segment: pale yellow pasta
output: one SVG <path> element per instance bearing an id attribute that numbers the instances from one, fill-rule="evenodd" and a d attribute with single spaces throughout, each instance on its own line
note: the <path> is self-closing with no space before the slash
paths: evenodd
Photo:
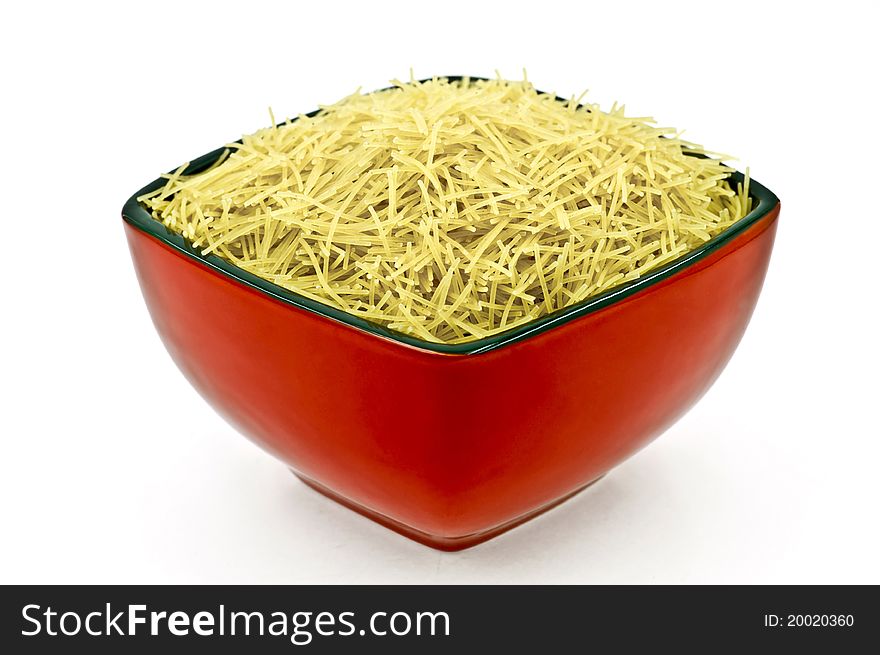
<path id="1" fill-rule="evenodd" d="M 229 155 L 209 170 L 192 176 L 170 175 L 166 186 L 140 199 L 159 221 L 187 238 L 204 253 L 213 253 L 254 274 L 297 293 L 403 333 L 434 342 L 460 343 L 499 333 L 598 294 L 682 256 L 742 218 L 751 209 L 747 189 L 732 190 L 726 179 L 732 171 L 717 159 L 692 156 L 705 151 L 645 118 L 626 117 L 618 106 L 607 112 L 537 93 L 528 82 L 437 80 L 396 84 L 392 90 L 350 96 L 316 114 L 262 130 L 229 147 Z"/>

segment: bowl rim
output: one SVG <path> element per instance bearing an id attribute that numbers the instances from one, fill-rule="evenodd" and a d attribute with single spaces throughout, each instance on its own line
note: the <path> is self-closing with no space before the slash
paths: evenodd
<path id="1" fill-rule="evenodd" d="M 629 281 L 579 302 L 492 336 L 455 344 L 436 343 L 402 333 L 306 297 L 242 269 L 214 254 L 203 255 L 181 235 L 171 230 L 158 220 L 138 201 L 139 197 L 164 186 L 167 180 L 163 175 L 129 196 L 122 209 L 122 218 L 130 226 L 156 239 L 180 254 L 205 266 L 214 272 L 283 303 L 372 335 L 427 352 L 449 355 L 475 355 L 495 350 L 540 334 L 581 317 L 609 307 L 690 267 L 727 244 L 750 227 L 769 215 L 780 203 L 776 195 L 753 178 L 749 179 L 749 195 L 755 204 L 748 214 L 700 246 L 634 280 Z M 240 143 L 240 139 L 191 160 L 181 174 L 190 175 L 204 171 L 229 152 L 229 145 Z M 487 78 L 468 76 L 441 76 L 427 79 L 445 79 L 452 82 L 464 79 L 483 80 Z M 733 184 L 744 184 L 745 175 L 735 170 L 728 178 Z M 319 113 L 319 109 L 303 115 L 309 118 Z"/>

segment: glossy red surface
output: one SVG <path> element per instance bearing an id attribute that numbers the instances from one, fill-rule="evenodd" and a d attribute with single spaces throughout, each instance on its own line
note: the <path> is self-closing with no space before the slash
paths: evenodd
<path id="1" fill-rule="evenodd" d="M 156 326 L 174 360 L 196 388 L 231 423 L 326 494 L 425 544 L 451 550 L 469 547 L 514 526 L 572 495 L 648 443 L 691 407 L 719 375 L 742 336 L 759 295 L 772 248 L 778 206 L 744 232 L 684 270 L 610 306 L 489 352 L 467 355 L 439 354 L 371 334 L 281 302 L 216 272 L 126 223 L 126 231 L 141 287 Z"/>

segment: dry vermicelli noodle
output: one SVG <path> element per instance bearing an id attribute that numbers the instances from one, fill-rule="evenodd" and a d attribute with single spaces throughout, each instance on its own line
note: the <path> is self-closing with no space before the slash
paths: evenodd
<path id="1" fill-rule="evenodd" d="M 727 179 L 732 170 L 697 146 L 677 138 L 674 130 L 656 127 L 650 119 L 628 117 L 616 106 L 609 112 L 537 92 L 527 81 L 439 80 L 398 83 L 390 90 L 349 96 L 311 117 L 301 117 L 247 136 L 211 169 L 194 175 L 170 174 L 164 187 L 139 198 L 158 220 L 185 237 L 204 254 L 212 253 L 253 274 L 302 295 L 411 336 L 434 342 L 461 343 L 503 332 L 627 282 L 694 249 L 750 212 L 749 188 L 732 189 Z"/>

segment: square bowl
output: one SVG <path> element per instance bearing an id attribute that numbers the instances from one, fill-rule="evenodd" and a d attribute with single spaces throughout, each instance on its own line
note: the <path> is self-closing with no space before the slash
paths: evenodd
<path id="1" fill-rule="evenodd" d="M 157 331 L 175 362 L 201 395 L 237 429 L 282 461 L 307 484 L 339 502 L 419 542 L 443 550 L 465 549 L 506 531 L 569 498 L 651 441 L 688 410 L 713 383 L 737 347 L 760 294 L 774 239 L 780 200 L 760 183 L 750 181 L 753 211 L 723 232 L 682 257 L 635 280 L 501 334 L 461 344 L 437 344 L 404 335 L 297 294 L 247 272 L 213 254 L 205 256 L 150 215 L 136 198 L 165 184 L 161 177 L 133 194 L 122 209 L 125 231 L 141 289 Z M 185 174 L 204 171 L 224 153 L 223 147 L 192 161 Z M 731 183 L 743 182 L 742 174 L 733 173 Z"/>

